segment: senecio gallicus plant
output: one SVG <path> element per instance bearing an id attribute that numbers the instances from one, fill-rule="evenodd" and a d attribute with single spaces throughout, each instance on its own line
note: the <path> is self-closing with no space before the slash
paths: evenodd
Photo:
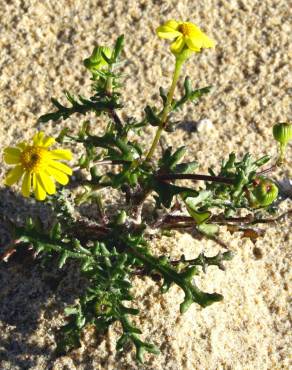
<path id="1" fill-rule="evenodd" d="M 13 224 L 13 243 L 1 258 L 5 261 L 20 248 L 28 247 L 34 250 L 34 258 L 58 259 L 60 269 L 70 258 L 79 261 L 80 271 L 87 283 L 87 288 L 74 306 L 65 309 L 67 323 L 61 328 L 57 351 L 63 353 L 80 346 L 82 332 L 93 325 L 98 333 L 104 333 L 116 320 L 121 324 L 122 333 L 116 345 L 117 350 L 127 350 L 131 343 L 136 347 L 136 359 L 142 363 L 144 351 L 157 354 L 159 351 L 155 345 L 141 339 L 142 332 L 131 322 L 130 317 L 139 313 L 134 304 L 131 288 L 133 278 L 148 276 L 160 284 L 162 293 L 166 293 L 172 285 L 177 285 L 185 294 L 179 307 L 182 315 L 194 302 L 204 308 L 223 299 L 222 294 L 202 292 L 196 285 L 195 277 L 213 264 L 224 271 L 224 262 L 232 259 L 232 253 L 218 235 L 220 225 L 226 225 L 233 230 L 243 231 L 246 237 L 254 224 L 272 222 L 276 219 L 267 216 L 276 210 L 275 202 L 278 196 L 278 185 L 266 175 L 283 162 L 285 149 L 292 135 L 292 128 L 290 123 L 280 123 L 274 126 L 273 134 L 280 147 L 277 163 L 265 169 L 261 169 L 271 158 L 267 155 L 255 160 L 248 152 L 240 159 L 233 152 L 221 165 L 221 170 L 216 174 L 210 167 L 208 175 L 194 173 L 198 166 L 196 161 L 182 162 L 187 148 L 164 147 L 160 136 L 175 131 L 178 123 L 173 116 L 183 105 L 191 102 L 196 104 L 201 97 L 209 92 L 210 87 L 193 89 L 190 78 L 184 78 L 184 91 L 180 98 L 174 98 L 174 93 L 184 65 L 190 57 L 215 46 L 214 42 L 193 23 L 170 20 L 156 30 L 160 38 L 171 40 L 170 50 L 175 59 L 173 77 L 169 90 L 160 89 L 161 104 L 145 107 L 142 121 L 131 117 L 122 120 L 118 111 L 123 108 L 120 90 L 121 75 L 118 71 L 124 40 L 123 36 L 118 37 L 114 47 L 97 46 L 90 57 L 84 60 L 84 65 L 91 74 L 93 95 L 87 98 L 66 93 L 69 107 L 52 98 L 56 110 L 40 117 L 38 121 L 42 125 L 52 120 L 60 124 L 75 114 L 84 115 L 92 111 L 108 123 L 101 137 L 92 133 L 92 120 L 83 122 L 78 130 L 72 132 L 66 127 L 61 130 L 57 139 L 45 136 L 45 130 L 36 133 L 30 142 L 23 142 L 4 150 L 4 161 L 11 166 L 4 183 L 9 186 L 21 181 L 21 192 L 24 197 L 34 195 L 37 200 L 44 201 L 51 208 L 53 222 L 48 230 L 37 220 L 29 219 L 24 228 Z M 222 246 L 223 252 L 207 257 L 203 252 L 191 259 L 186 259 L 183 254 L 178 261 L 167 255 L 161 255 L 149 242 L 160 235 L 171 236 L 172 230 L 179 230 L 201 238 L 203 246 L 205 239 L 210 239 Z M 61 188 L 67 184 L 73 170 L 63 161 L 71 161 L 73 157 L 69 147 L 78 143 L 84 148 L 74 163 L 75 175 L 68 189 Z M 80 204 L 93 204 L 97 210 L 96 217 L 88 218 L 78 212 Z M 150 124 L 156 131 L 151 146 L 139 139 Z M 118 198 L 104 200 L 103 190 L 112 188 L 121 194 Z M 200 188 L 182 184 L 179 180 L 203 180 L 205 185 Z M 67 149 L 61 149 L 57 144 L 61 144 Z M 244 217 L 239 213 L 245 211 Z"/>

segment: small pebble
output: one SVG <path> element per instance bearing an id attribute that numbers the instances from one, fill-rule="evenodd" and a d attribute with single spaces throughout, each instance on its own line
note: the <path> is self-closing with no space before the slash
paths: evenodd
<path id="1" fill-rule="evenodd" d="M 262 259 L 263 257 L 263 253 L 261 249 L 257 247 L 254 247 L 253 252 L 255 258 L 258 259 Z"/>
<path id="2" fill-rule="evenodd" d="M 196 128 L 199 133 L 203 132 L 207 132 L 211 131 L 214 127 L 214 126 L 211 120 L 209 119 L 203 119 L 197 122 L 199 123 L 196 124 Z"/>

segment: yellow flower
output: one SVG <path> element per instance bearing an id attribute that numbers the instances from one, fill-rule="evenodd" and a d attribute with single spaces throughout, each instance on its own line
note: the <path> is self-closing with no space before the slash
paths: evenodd
<path id="1" fill-rule="evenodd" d="M 46 137 L 43 132 L 39 132 L 34 135 L 32 144 L 24 142 L 19 143 L 16 147 L 7 147 L 4 151 L 4 161 L 8 164 L 16 165 L 15 167 L 9 171 L 5 179 L 5 184 L 10 186 L 17 182 L 23 177 L 22 186 L 22 195 L 25 197 L 29 197 L 31 191 L 33 190 L 37 200 L 43 200 L 46 198 L 46 194 L 54 194 L 56 191 L 56 187 L 53 179 L 65 186 L 69 180 L 68 175 L 72 175 L 72 170 L 66 165 L 56 160 L 72 160 L 72 154 L 70 150 L 59 149 L 53 150 L 48 150 L 49 147 L 55 143 L 55 139 L 51 137 Z"/>
<path id="2" fill-rule="evenodd" d="M 202 48 L 212 48 L 215 46 L 215 42 L 212 40 L 194 24 L 189 22 L 185 22 L 170 20 L 163 25 L 157 28 L 156 32 L 160 38 L 169 39 L 175 39 L 170 48 L 173 54 L 179 54 L 185 50 L 189 50 L 193 52 L 200 52 Z"/>

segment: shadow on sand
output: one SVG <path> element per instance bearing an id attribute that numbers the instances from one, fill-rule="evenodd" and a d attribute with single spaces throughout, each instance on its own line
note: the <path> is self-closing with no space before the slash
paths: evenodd
<path id="1" fill-rule="evenodd" d="M 62 323 L 61 315 L 65 306 L 73 303 L 76 297 L 80 295 L 83 289 L 84 283 L 79 275 L 79 270 L 74 262 L 66 264 L 62 270 L 58 269 L 56 261 L 53 257 L 43 265 L 39 259 L 34 259 L 31 251 L 23 249 L 14 254 L 7 263 L 0 263 L 0 368 L 23 369 L 39 369 L 43 368 L 42 364 L 50 362 L 55 358 L 55 345 L 54 336 Z M 23 226 L 25 219 L 24 215 L 31 215 L 38 216 L 45 223 L 49 215 L 49 208 L 44 204 L 30 199 L 26 199 L 8 189 L 0 189 L 0 253 L 4 252 L 2 247 L 7 244 L 11 237 L 7 220 Z"/>

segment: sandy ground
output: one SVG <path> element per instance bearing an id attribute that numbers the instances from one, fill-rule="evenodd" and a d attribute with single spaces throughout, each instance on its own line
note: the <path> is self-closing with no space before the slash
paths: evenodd
<path id="1" fill-rule="evenodd" d="M 0 149 L 34 133 L 37 116 L 51 110 L 50 97 L 61 97 L 64 89 L 85 94 L 90 81 L 81 63 L 96 43 L 111 43 L 123 32 L 126 36 L 124 75 L 126 88 L 125 100 L 128 113 L 139 117 L 136 107 L 142 107 L 156 99 L 159 86 L 169 84 L 173 63 L 165 42 L 154 35 L 155 28 L 168 18 L 189 19 L 198 24 L 217 41 L 216 50 L 194 56 L 187 65 L 185 71 L 192 79 L 195 86 L 214 85 L 213 92 L 196 107 L 190 106 L 182 114 L 193 128 L 198 120 L 208 117 L 213 123 L 214 129 L 206 133 L 180 130 L 166 138 L 168 143 L 176 145 L 189 144 L 189 156 L 201 162 L 201 173 L 233 150 L 241 154 L 248 150 L 257 157 L 267 153 L 274 157 L 276 150 L 271 134 L 271 128 L 274 123 L 291 119 L 291 34 L 291 12 L 289 18 L 289 0 L 258 0 L 152 1 L 117 0 L 103 1 L 60 0 L 56 1 L 0 0 Z M 291 344 L 288 297 L 291 292 L 291 272 L 289 268 L 291 241 L 289 230 L 291 223 L 287 220 L 265 232 L 265 236 L 255 242 L 224 232 L 222 237 L 236 253 L 234 260 L 228 263 L 226 273 L 212 268 L 197 282 L 202 288 L 224 294 L 225 300 L 206 309 L 193 305 L 182 317 L 177 310 L 183 294 L 175 287 L 162 297 L 157 286 L 148 279 L 136 281 L 135 292 L 141 315 L 137 323 L 143 330 L 145 340 L 151 340 L 161 348 L 161 356 L 146 356 L 145 366 L 136 366 L 132 351 L 116 354 L 115 343 L 119 330 L 118 325 L 110 329 L 108 335 L 96 341 L 90 332 L 85 335 L 83 347 L 61 358 L 54 358 L 55 345 L 54 334 L 63 321 L 62 311 L 65 305 L 72 302 L 83 289 L 74 265 L 70 265 L 62 272 L 51 266 L 45 269 L 23 258 L 0 267 L 0 369 L 87 369 L 211 370 L 216 369 L 240 370 L 288 369 Z M 175 239 L 162 239 L 153 246 L 160 252 L 166 252 L 176 257 L 184 251 L 187 257 L 194 257 L 203 249 L 212 255 L 219 250 L 213 243 L 196 241 L 185 235 L 177 234 Z M 0 212 L 23 222 L 23 212 L 44 213 L 33 201 L 25 201 L 10 190 L 0 187 Z M 285 168 L 274 175 L 278 178 L 291 176 L 291 161 Z M 45 132 L 57 135 L 60 127 L 49 123 Z M 76 117 L 63 124 L 75 128 L 80 119 Z M 154 131 L 149 129 L 145 136 L 145 143 L 152 138 Z M 7 237 L 7 229 L 2 228 L 2 243 Z M 2 179 L 7 167 L 1 165 L 0 172 Z M 289 201 L 285 201 L 282 208 L 287 210 Z"/>

